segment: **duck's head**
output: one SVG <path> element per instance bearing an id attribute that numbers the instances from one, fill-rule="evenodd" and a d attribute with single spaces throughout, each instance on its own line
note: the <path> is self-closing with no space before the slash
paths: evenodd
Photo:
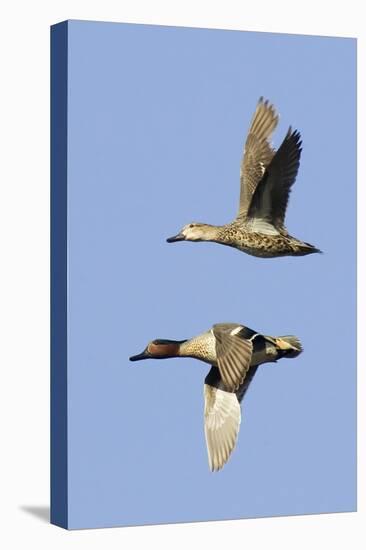
<path id="1" fill-rule="evenodd" d="M 150 342 L 142 353 L 132 356 L 128 359 L 131 361 L 137 361 L 145 359 L 160 359 L 176 357 L 179 355 L 179 351 L 180 345 L 187 340 L 179 341 L 170 340 L 162 339 L 157 339 Z"/>
<path id="2" fill-rule="evenodd" d="M 167 239 L 167 242 L 170 243 L 180 241 L 203 241 L 212 240 L 216 237 L 217 231 L 216 227 L 208 224 L 200 223 L 193 222 L 184 226 L 177 235 L 174 236 Z"/>

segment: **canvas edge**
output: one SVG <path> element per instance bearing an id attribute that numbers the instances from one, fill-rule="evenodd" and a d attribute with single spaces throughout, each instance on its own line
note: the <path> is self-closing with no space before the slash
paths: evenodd
<path id="1" fill-rule="evenodd" d="M 51 53 L 50 81 L 51 95 L 51 205 L 51 259 L 51 329 L 50 333 L 51 355 L 50 359 L 51 367 L 50 383 L 51 387 L 50 425 L 51 429 L 50 444 L 50 523 L 68 529 L 68 462 L 67 435 L 68 431 L 67 420 L 67 150 L 68 42 L 68 22 L 65 21 L 52 26 L 50 39 Z"/>

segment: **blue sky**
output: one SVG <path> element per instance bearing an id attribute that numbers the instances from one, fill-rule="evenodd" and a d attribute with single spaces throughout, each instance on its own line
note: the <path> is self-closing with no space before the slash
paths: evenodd
<path id="1" fill-rule="evenodd" d="M 346 511 L 355 510 L 356 492 L 355 222 L 356 180 L 356 41 L 348 39 L 73 21 L 69 25 L 69 154 L 68 158 L 69 296 L 69 527 L 93 527 Z M 298 258 L 258 259 L 213 243 L 165 243 L 165 239 L 190 221 L 224 224 L 237 214 L 239 191 L 239 168 L 245 137 L 257 100 L 262 95 L 275 104 L 281 117 L 273 142 L 278 147 L 290 124 L 301 132 L 304 144 L 299 174 L 291 195 L 286 221 L 290 233 L 322 249 L 324 254 Z M 192 359 L 130 363 L 127 357 L 141 351 L 153 338 L 189 338 L 217 322 L 239 322 L 266 334 L 298 334 L 305 351 L 299 358 L 261 366 L 242 405 L 242 423 L 237 447 L 223 471 L 213 474 L 208 469 L 203 427 L 203 381 L 209 367 Z"/>

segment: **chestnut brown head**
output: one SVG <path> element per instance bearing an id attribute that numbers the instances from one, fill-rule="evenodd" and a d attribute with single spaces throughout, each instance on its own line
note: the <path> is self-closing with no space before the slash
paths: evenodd
<path id="1" fill-rule="evenodd" d="M 180 341 L 169 340 L 163 339 L 157 339 L 150 342 L 142 353 L 136 355 L 129 358 L 131 362 L 132 361 L 137 361 L 145 359 L 160 359 L 176 357 L 179 355 L 179 346 L 186 340 Z"/>

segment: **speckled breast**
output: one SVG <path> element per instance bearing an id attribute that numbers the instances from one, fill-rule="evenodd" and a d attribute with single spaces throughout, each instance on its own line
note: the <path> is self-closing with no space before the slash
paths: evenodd
<path id="1" fill-rule="evenodd" d="M 215 338 L 211 330 L 210 330 L 189 340 L 182 345 L 180 349 L 180 354 L 186 356 L 191 356 L 213 365 L 217 365 L 216 356 L 216 351 Z"/>

